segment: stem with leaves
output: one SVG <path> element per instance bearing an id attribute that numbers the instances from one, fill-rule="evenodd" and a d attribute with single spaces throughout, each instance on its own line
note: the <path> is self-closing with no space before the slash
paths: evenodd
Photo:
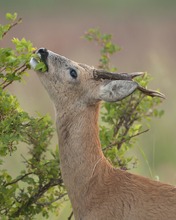
<path id="1" fill-rule="evenodd" d="M 7 88 L 13 83 L 17 81 L 20 83 L 29 68 L 30 68 L 29 63 L 35 49 L 30 41 L 23 39 L 12 38 L 12 42 L 15 46 L 15 49 L 9 48 L 0 48 L 0 199 L 0 215 L 3 220 L 14 219 L 14 220 L 33 219 L 38 213 L 42 214 L 43 218 L 49 218 L 49 214 L 53 212 L 57 214 L 57 209 L 67 194 L 64 187 L 59 166 L 60 162 L 58 148 L 56 145 L 56 151 L 50 150 L 50 141 L 53 135 L 54 130 L 52 121 L 47 115 L 43 116 L 37 115 L 34 117 L 31 116 L 21 108 L 16 97 L 9 94 Z M 19 152 L 21 147 L 26 148 L 27 154 L 21 157 L 24 160 L 22 165 L 23 169 L 14 172 L 20 173 L 16 177 L 12 177 L 3 163 L 8 161 L 8 154 L 12 157 L 16 155 L 13 153 L 19 150 Z M 4 25 L 0 25 L 0 40 L 3 40 L 6 35 L 17 25 L 21 22 L 22 18 L 18 19 L 16 13 L 12 15 L 8 13 L 6 17 L 11 23 Z"/>
<path id="2" fill-rule="evenodd" d="M 158 110 L 157 108 L 161 101 L 158 97 L 153 99 L 151 97 L 145 96 L 138 91 L 137 90 L 134 94 L 119 103 L 103 103 L 102 107 L 101 116 L 101 122 L 100 137 L 102 144 L 103 150 L 106 156 L 110 159 L 114 166 L 116 166 L 122 169 L 129 169 L 131 163 L 133 168 L 136 163 L 136 159 L 132 157 L 125 157 L 126 152 L 132 147 L 133 147 L 136 141 L 136 137 L 148 131 L 150 128 L 143 128 L 147 126 L 147 121 L 152 117 L 158 117 L 162 116 L 163 112 L 162 110 Z M 120 51 L 120 47 L 112 43 L 112 35 L 108 34 L 103 34 L 97 29 L 91 29 L 86 32 L 84 36 L 88 41 L 94 42 L 102 49 L 100 50 L 101 58 L 100 56 L 98 67 L 107 71 L 113 72 L 118 69 L 110 66 L 110 62 L 111 56 Z M 143 76 L 138 78 L 137 81 L 145 88 L 150 80 L 150 77 L 146 74 Z"/>

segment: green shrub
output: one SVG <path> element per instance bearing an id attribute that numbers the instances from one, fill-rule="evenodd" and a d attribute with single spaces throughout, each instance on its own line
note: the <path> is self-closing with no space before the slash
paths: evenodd
<path id="1" fill-rule="evenodd" d="M 0 51 L 0 167 L 0 213 L 1 219 L 32 219 L 37 214 L 42 213 L 43 217 L 48 218 L 50 211 L 57 212 L 58 203 L 54 202 L 62 199 L 66 194 L 60 172 L 59 167 L 59 156 L 57 146 L 55 152 L 54 152 L 49 149 L 51 139 L 54 131 L 52 122 L 49 116 L 40 116 L 32 117 L 20 107 L 17 97 L 11 95 L 5 88 L 16 81 L 22 82 L 21 81 L 29 68 L 29 62 L 34 50 L 32 43 L 23 39 L 20 40 L 15 38 L 11 40 L 15 46 L 15 49 L 9 48 L 1 48 Z M 25 168 L 19 171 L 19 175 L 14 178 L 10 175 L 7 169 L 5 169 L 3 165 L 8 155 L 13 156 L 13 153 L 20 147 L 18 143 L 22 143 L 28 150 L 27 158 L 22 158 L 24 162 Z M 10 19 L 10 24 L 0 26 L 0 38 L 3 39 L 10 29 L 21 22 L 21 19 L 17 20 L 16 14 L 13 15 L 7 14 L 7 18 Z"/>
<path id="2" fill-rule="evenodd" d="M 161 98 L 152 98 L 143 94 L 137 91 L 135 93 L 121 101 L 116 103 L 103 103 L 102 108 L 101 114 L 100 137 L 102 145 L 103 150 L 106 156 L 110 159 L 114 166 L 120 167 L 122 169 L 130 169 L 136 166 L 137 159 L 133 157 L 128 157 L 125 155 L 128 151 L 128 150 L 134 146 L 136 141 L 136 137 L 145 132 L 148 131 L 149 127 L 148 121 L 153 117 L 159 117 L 163 115 L 163 110 L 158 110 L 158 106 L 161 102 Z M 100 48 L 100 56 L 99 63 L 98 67 L 112 72 L 117 71 L 117 67 L 110 67 L 110 60 L 112 55 L 117 52 L 120 51 L 120 47 L 118 45 L 114 45 L 112 41 L 112 35 L 108 34 L 103 34 L 97 29 L 90 29 L 84 36 L 87 40 L 95 42 Z M 145 75 L 135 80 L 145 87 L 146 87 L 151 79 L 151 77 L 146 73 Z"/>

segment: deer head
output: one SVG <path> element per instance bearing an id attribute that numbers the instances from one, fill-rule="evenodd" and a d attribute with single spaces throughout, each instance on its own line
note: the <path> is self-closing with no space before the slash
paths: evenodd
<path id="1" fill-rule="evenodd" d="M 40 58 L 42 62 L 46 65 L 46 72 L 37 71 L 37 72 L 42 83 L 48 92 L 56 107 L 59 105 L 66 110 L 68 105 L 69 106 L 73 105 L 74 108 L 81 107 L 88 105 L 92 105 L 102 100 L 110 102 L 114 102 L 119 101 L 123 99 L 131 94 L 138 89 L 143 93 L 150 96 L 156 96 L 164 98 L 164 95 L 158 92 L 146 89 L 140 86 L 137 82 L 133 81 L 133 77 L 134 78 L 143 74 L 144 73 L 138 72 L 129 74 L 125 73 L 112 73 L 102 70 L 98 70 L 94 68 L 87 65 L 78 63 L 71 60 L 65 57 L 43 48 L 42 48 L 35 52 Z M 30 63 L 34 70 L 38 62 L 35 58 L 32 58 Z"/>

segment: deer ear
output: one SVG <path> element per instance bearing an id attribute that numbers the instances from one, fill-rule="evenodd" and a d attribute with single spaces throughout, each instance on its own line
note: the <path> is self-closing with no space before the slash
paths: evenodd
<path id="1" fill-rule="evenodd" d="M 102 85 L 100 86 L 99 95 L 99 99 L 102 100 L 109 102 L 115 102 L 121 100 L 126 97 L 133 93 L 138 86 L 138 84 L 137 83 L 133 81 L 123 80 L 115 80 L 111 81 L 107 80 L 109 81 L 104 81 Z"/>

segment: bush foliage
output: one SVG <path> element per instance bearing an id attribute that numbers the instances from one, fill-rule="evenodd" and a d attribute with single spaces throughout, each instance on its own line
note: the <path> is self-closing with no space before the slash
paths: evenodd
<path id="1" fill-rule="evenodd" d="M 2 220 L 11 219 L 33 219 L 38 213 L 42 214 L 43 218 L 49 218 L 49 213 L 53 212 L 57 214 L 59 205 L 67 198 L 59 167 L 59 155 L 58 146 L 54 152 L 50 148 L 50 141 L 54 131 L 52 122 L 49 116 L 36 115 L 36 117 L 32 117 L 20 107 L 17 97 L 10 94 L 7 88 L 13 83 L 21 81 L 29 68 L 29 62 L 35 49 L 30 41 L 15 38 L 11 40 L 16 49 L 8 48 L 0 48 L 0 199 L 0 215 Z M 136 165 L 136 159 L 125 156 L 126 152 L 134 145 L 137 136 L 146 131 L 146 122 L 153 117 L 161 116 L 163 112 L 157 109 L 160 99 L 156 98 L 147 97 L 137 91 L 135 93 L 121 102 L 112 104 L 106 103 L 102 104 L 100 134 L 103 150 L 106 156 L 110 159 L 114 166 L 124 169 L 128 169 Z M 103 34 L 98 30 L 94 29 L 90 29 L 84 36 L 87 40 L 95 42 L 100 46 L 100 53 L 99 67 L 111 71 L 116 71 L 116 68 L 110 68 L 110 61 L 111 55 L 120 50 L 120 47 L 112 43 L 112 36 L 108 34 Z M 10 154 L 12 158 L 15 152 L 22 146 L 29 150 L 26 157 L 22 156 L 23 164 L 23 169 L 19 170 L 19 175 L 13 178 L 4 165 L 6 159 Z M 7 13 L 6 17 L 10 22 L 5 25 L 0 25 L 0 40 L 2 40 L 10 30 L 22 21 L 17 18 L 17 14 L 11 14 Z M 147 75 L 138 79 L 142 86 L 147 86 L 150 79 Z"/>
<path id="2" fill-rule="evenodd" d="M 49 147 L 52 136 L 54 131 L 52 122 L 49 116 L 40 116 L 32 117 L 20 107 L 17 97 L 11 95 L 5 88 L 16 81 L 22 82 L 21 81 L 29 68 L 29 62 L 35 49 L 30 41 L 23 39 L 20 40 L 15 38 L 11 40 L 15 47 L 15 49 L 9 48 L 1 48 L 0 51 L 0 167 L 0 213 L 1 219 L 32 219 L 37 214 L 42 213 L 43 217 L 48 218 L 50 211 L 57 212 L 58 203 L 55 202 L 62 199 L 66 194 L 60 172 L 59 167 L 59 158 L 58 149 L 56 148 L 55 152 L 51 151 Z M 27 159 L 23 156 L 22 158 L 25 168 L 19 171 L 19 175 L 15 177 L 11 176 L 8 171 L 3 165 L 8 155 L 14 156 L 13 154 L 18 148 L 24 145 L 28 151 Z M 17 20 L 16 14 L 13 15 L 7 14 L 7 19 L 9 19 L 10 23 L 0 27 L 0 38 L 3 39 L 10 29 L 21 22 L 21 18 Z"/>
<path id="3" fill-rule="evenodd" d="M 149 127 L 148 121 L 153 117 L 161 117 L 163 114 L 163 110 L 158 110 L 158 106 L 161 102 L 161 99 L 157 98 L 153 98 L 145 95 L 138 91 L 135 91 L 132 95 L 119 102 L 115 103 L 103 103 L 102 107 L 101 116 L 100 137 L 102 145 L 103 150 L 106 156 L 110 159 L 114 166 L 120 167 L 122 169 L 128 169 L 133 168 L 136 164 L 137 160 L 133 157 L 126 157 L 125 155 L 129 149 L 133 147 L 136 141 L 136 137 L 145 132 L 148 131 Z M 114 45 L 112 41 L 112 35 L 108 34 L 103 34 L 97 29 L 91 29 L 84 35 L 87 40 L 95 42 L 100 48 L 99 68 L 107 70 L 112 72 L 117 71 L 117 67 L 110 67 L 110 59 L 112 55 L 120 50 L 120 48 L 118 45 Z M 145 75 L 136 79 L 143 87 L 146 87 L 151 79 L 151 77 L 146 73 Z"/>

